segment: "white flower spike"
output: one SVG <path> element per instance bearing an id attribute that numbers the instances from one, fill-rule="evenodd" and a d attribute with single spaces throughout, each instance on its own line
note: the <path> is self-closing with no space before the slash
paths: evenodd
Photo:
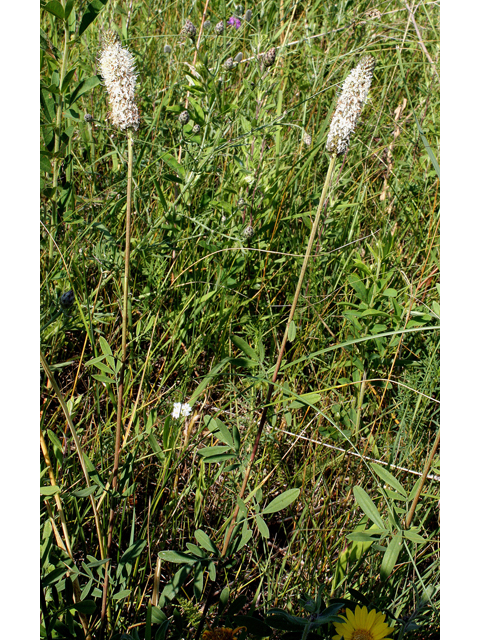
<path id="1" fill-rule="evenodd" d="M 137 77 L 135 70 L 134 58 L 126 48 L 122 48 L 117 37 L 113 32 L 109 31 L 104 35 L 104 44 L 99 60 L 101 72 L 108 95 L 109 103 L 111 110 L 109 116 L 113 124 L 121 130 L 131 128 L 136 131 L 139 127 L 140 120 L 135 98 L 135 86 Z"/>
<path id="2" fill-rule="evenodd" d="M 352 70 L 344 82 L 334 115 L 331 122 L 326 148 L 329 153 L 339 155 L 347 151 L 351 134 L 354 132 L 359 116 L 366 101 L 373 75 L 375 60 L 370 54 L 361 58 L 357 67 Z"/>

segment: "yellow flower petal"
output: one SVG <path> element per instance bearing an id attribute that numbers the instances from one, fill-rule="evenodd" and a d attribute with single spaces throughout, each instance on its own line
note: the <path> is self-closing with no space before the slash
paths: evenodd
<path id="1" fill-rule="evenodd" d="M 376 614 L 377 615 L 375 610 L 371 610 L 367 615 L 366 617 L 365 624 L 365 629 L 370 631 L 373 627 L 375 623 L 376 618 Z"/>

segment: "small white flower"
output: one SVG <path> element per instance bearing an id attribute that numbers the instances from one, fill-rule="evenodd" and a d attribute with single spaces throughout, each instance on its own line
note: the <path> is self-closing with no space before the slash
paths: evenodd
<path id="1" fill-rule="evenodd" d="M 179 418 L 182 408 L 182 404 L 180 403 L 174 403 L 172 414 L 171 414 L 173 418 Z"/>
<path id="2" fill-rule="evenodd" d="M 173 410 L 171 415 L 175 419 L 182 417 L 188 417 L 188 416 L 192 411 L 192 410 L 191 406 L 187 403 L 181 404 L 183 403 L 177 402 L 179 403 L 174 403 Z"/>
<path id="3" fill-rule="evenodd" d="M 192 412 L 192 408 L 191 407 L 188 403 L 184 403 L 181 408 L 181 415 L 185 417 L 189 417 L 187 416 Z"/>

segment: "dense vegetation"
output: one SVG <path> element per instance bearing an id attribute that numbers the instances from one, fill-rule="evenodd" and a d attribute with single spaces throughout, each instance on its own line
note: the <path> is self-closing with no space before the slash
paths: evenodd
<path id="1" fill-rule="evenodd" d="M 263 0 L 251 7 L 215 0 L 206 3 L 206 25 L 201 29 L 204 6 L 194 2 L 42 0 L 41 21 L 41 380 L 41 638 L 198 638 L 204 629 L 245 627 L 236 637 L 331 638 L 344 605 L 361 604 L 385 613 L 394 638 L 439 638 L 439 122 L 439 3 L 421 1 L 413 15 L 404 2 Z M 127 133 L 112 126 L 98 62 L 106 29 L 113 29 L 135 59 L 140 127 L 133 137 L 132 225 L 121 448 L 117 487 L 112 488 L 121 350 L 128 155 Z M 376 66 L 369 96 L 347 153 L 337 161 L 257 453 L 243 498 L 238 501 L 330 160 L 324 146 L 342 83 L 363 54 L 374 55 Z M 226 552 L 221 552 L 235 506 L 239 505 L 237 524 Z M 190 404 L 189 416 L 172 417 L 174 403 Z M 270 67 L 258 56 L 274 47 L 277 55 Z M 187 18 L 197 27 L 194 39 L 181 32 Z M 106 565 L 110 576 L 102 607 Z M 187 106 L 187 125 L 178 119 Z"/>

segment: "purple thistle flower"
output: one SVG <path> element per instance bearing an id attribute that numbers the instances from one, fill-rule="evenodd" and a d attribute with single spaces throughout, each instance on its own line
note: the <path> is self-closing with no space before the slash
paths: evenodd
<path id="1" fill-rule="evenodd" d="M 228 25 L 231 26 L 236 26 L 234 27 L 238 30 L 241 26 L 241 21 L 238 17 L 234 16 L 231 16 L 227 22 Z"/>

